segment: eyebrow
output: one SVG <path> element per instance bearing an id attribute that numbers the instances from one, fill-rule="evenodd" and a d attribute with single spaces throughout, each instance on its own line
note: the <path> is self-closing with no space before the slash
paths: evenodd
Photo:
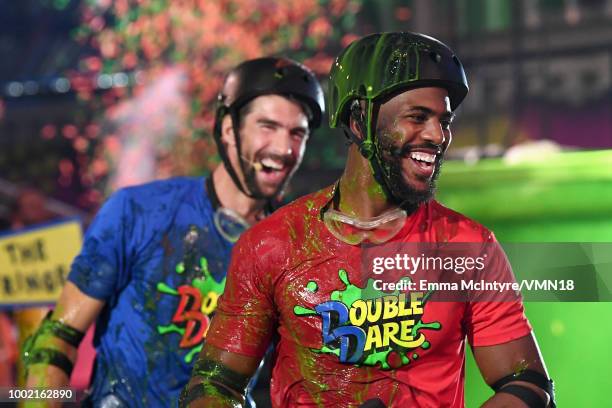
<path id="1" fill-rule="evenodd" d="M 425 114 L 430 115 L 436 115 L 435 111 L 427 107 L 423 106 L 412 106 L 408 108 L 408 111 L 418 111 Z M 455 117 L 456 116 L 454 112 L 449 111 L 445 111 L 440 115 L 441 117 L 442 118 L 447 119 L 452 121 Z"/>
<path id="2" fill-rule="evenodd" d="M 278 127 L 285 127 L 279 122 L 271 119 L 265 118 L 261 118 L 257 119 L 256 123 L 264 125 L 268 125 Z M 289 130 L 293 132 L 297 131 L 308 132 L 308 128 L 306 127 L 301 126 L 297 126 L 292 128 Z"/>

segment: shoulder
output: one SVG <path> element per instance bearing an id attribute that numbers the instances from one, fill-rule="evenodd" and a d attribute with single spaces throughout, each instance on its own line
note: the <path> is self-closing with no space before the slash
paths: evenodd
<path id="1" fill-rule="evenodd" d="M 326 188 L 301 197 L 277 209 L 274 213 L 251 228 L 251 233 L 261 235 L 273 230 L 286 233 L 288 234 L 290 229 L 301 228 L 311 220 L 316 219 L 319 215 L 320 209 L 330 198 L 330 188 Z"/>
<path id="2" fill-rule="evenodd" d="M 199 197 L 204 194 L 204 190 L 203 186 L 204 180 L 201 178 L 178 177 L 167 179 L 154 181 L 139 185 L 122 188 L 117 191 L 111 198 L 116 197 L 122 200 L 131 207 L 135 209 L 140 208 L 149 211 L 153 209 L 161 209 L 172 208 L 188 200 L 188 196 Z"/>
<path id="3" fill-rule="evenodd" d="M 191 192 L 195 189 L 201 188 L 201 184 L 204 182 L 202 178 L 190 177 L 176 177 L 167 179 L 154 181 L 139 185 L 127 187 L 118 190 L 117 194 L 122 194 L 126 197 L 133 198 L 150 198 L 167 196 L 172 195 L 178 195 Z"/>
<path id="4" fill-rule="evenodd" d="M 251 245 L 256 242 L 258 252 L 267 248 L 278 251 L 293 245 L 299 245 L 299 241 L 318 219 L 319 215 L 320 209 L 330 198 L 330 189 L 326 188 L 299 198 L 289 203 L 278 209 L 271 215 L 256 224 L 244 233 L 239 242 L 242 241 L 251 243 Z"/>
<path id="5" fill-rule="evenodd" d="M 96 220 L 93 225 L 118 224 L 125 230 L 139 228 L 144 231 L 149 229 L 154 225 L 158 227 L 167 225 L 174 220 L 177 213 L 185 204 L 194 207 L 197 202 L 202 199 L 204 188 L 200 184 L 204 180 L 195 178 L 176 178 L 172 179 L 162 180 L 134 186 L 120 188 L 109 197 L 97 213 Z"/>
<path id="6" fill-rule="evenodd" d="M 458 212 L 448 208 L 435 200 L 431 200 L 427 205 L 426 211 L 431 223 L 432 228 L 436 230 L 437 236 L 443 235 L 444 240 L 450 240 L 458 242 L 491 242 L 495 240 L 493 232 L 478 222 Z"/>

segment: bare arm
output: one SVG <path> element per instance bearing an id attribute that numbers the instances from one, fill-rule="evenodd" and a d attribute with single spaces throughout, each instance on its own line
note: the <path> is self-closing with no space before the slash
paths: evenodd
<path id="1" fill-rule="evenodd" d="M 499 345 L 480 347 L 473 347 L 473 354 L 481 372 L 487 384 L 491 385 L 500 379 L 510 374 L 517 373 L 527 369 L 536 371 L 548 377 L 543 361 L 533 334 Z M 521 407 L 528 407 L 518 397 L 505 393 L 497 393 L 483 404 L 482 408 Z M 530 383 L 522 381 L 513 381 L 507 384 L 520 385 L 529 388 L 538 394 L 547 406 L 549 402 L 549 395 L 538 387 Z"/>
<path id="2" fill-rule="evenodd" d="M 84 333 L 96 318 L 104 306 L 104 302 L 86 295 L 82 292 L 71 282 L 67 282 L 63 290 L 52 316 L 52 320 L 57 320 Z M 29 367 L 26 383 L 28 387 L 37 387 L 52 388 L 67 387 L 70 380 L 64 371 L 54 365 L 40 364 L 34 364 Z M 42 347 L 55 349 L 65 354 L 74 363 L 76 359 L 77 349 L 66 342 L 50 334 L 42 334 L 36 340 L 34 348 Z"/>

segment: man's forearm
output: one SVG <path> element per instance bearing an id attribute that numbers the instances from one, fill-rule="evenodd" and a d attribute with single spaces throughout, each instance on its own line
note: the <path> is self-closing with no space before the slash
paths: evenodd
<path id="1" fill-rule="evenodd" d="M 26 388 L 60 389 L 68 387 L 70 383 L 70 379 L 66 372 L 58 367 L 47 363 L 38 363 L 27 366 Z M 37 340 L 33 347 L 43 347 L 55 350 L 66 355 L 73 365 L 76 358 L 76 349 L 59 339 L 45 336 L 41 336 Z M 42 402 L 35 402 L 31 401 L 25 404 L 26 408 L 45 407 L 50 408 L 61 407 L 62 402 L 52 402 L 48 401 Z"/>
<path id="2" fill-rule="evenodd" d="M 33 340 L 32 346 L 25 350 L 23 358 L 25 359 L 26 367 L 26 383 L 28 387 L 66 387 L 69 383 L 69 374 L 59 367 L 48 362 L 42 362 L 30 361 L 33 355 L 41 350 L 47 350 L 54 351 L 61 355 L 66 362 L 73 365 L 76 359 L 77 349 L 63 340 L 50 333 L 43 333 Z"/>
<path id="3" fill-rule="evenodd" d="M 83 337 L 83 333 L 55 319 L 49 314 L 43 319 L 38 328 L 24 343 L 22 356 L 26 374 L 26 387 L 31 388 L 57 389 L 69 386 L 70 377 L 77 353 L 77 347 Z M 30 402 L 25 406 L 32 407 L 59 407 L 62 403 L 56 402 Z"/>
<path id="4" fill-rule="evenodd" d="M 247 386 L 258 365 L 260 359 L 245 356 L 233 353 L 205 344 L 203 349 L 195 364 L 190 382 L 183 390 L 180 397 L 179 408 L 210 407 L 243 407 Z"/>
<path id="5" fill-rule="evenodd" d="M 194 377 L 181 394 L 179 401 L 179 408 L 206 408 L 210 407 L 219 408 L 234 408 L 243 407 L 244 401 L 244 397 L 225 385 L 213 380 L 208 380 L 201 377 Z"/>

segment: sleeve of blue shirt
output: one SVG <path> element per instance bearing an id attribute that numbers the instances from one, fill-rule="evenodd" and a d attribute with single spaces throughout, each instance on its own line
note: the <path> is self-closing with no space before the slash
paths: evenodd
<path id="1" fill-rule="evenodd" d="M 76 285 L 81 291 L 87 295 L 100 300 L 107 301 L 123 287 L 127 281 L 129 272 L 130 237 L 134 220 L 130 213 L 128 196 L 126 190 L 120 190 L 107 201 L 100 210 L 85 234 L 84 243 L 80 253 L 75 259 L 71 267 L 68 280 Z"/>

